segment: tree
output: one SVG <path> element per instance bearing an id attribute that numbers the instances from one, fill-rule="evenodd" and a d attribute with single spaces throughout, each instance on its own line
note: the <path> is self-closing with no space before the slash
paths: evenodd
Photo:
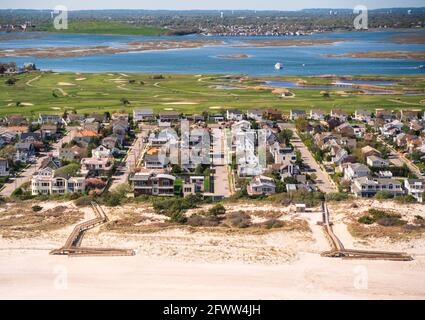
<path id="1" fill-rule="evenodd" d="M 293 136 L 293 134 L 292 130 L 288 129 L 284 129 L 278 134 L 278 138 L 281 143 L 286 143 L 284 144 L 289 145 L 291 140 Z"/>
<path id="2" fill-rule="evenodd" d="M 124 97 L 120 99 L 120 101 L 124 106 L 128 106 L 126 105 L 130 104 L 130 101 L 126 98 Z"/>
<path id="3" fill-rule="evenodd" d="M 18 79 L 10 78 L 6 80 L 5 83 L 6 84 L 10 86 L 12 86 L 16 84 L 17 80 Z"/>
<path id="4" fill-rule="evenodd" d="M 307 130 L 308 126 L 308 122 L 306 118 L 304 117 L 300 117 L 295 120 L 295 126 L 298 132 L 305 132 Z"/>

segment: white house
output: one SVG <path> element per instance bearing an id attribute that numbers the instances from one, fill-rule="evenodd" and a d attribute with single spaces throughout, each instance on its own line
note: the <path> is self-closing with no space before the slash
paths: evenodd
<path id="1" fill-rule="evenodd" d="M 247 111 L 247 118 L 250 119 L 258 121 L 262 121 L 263 119 L 263 117 L 264 111 L 259 109 L 251 109 Z"/>
<path id="2" fill-rule="evenodd" d="M 406 189 L 408 194 L 413 196 L 418 202 L 422 203 L 423 201 L 423 195 L 425 191 L 425 180 L 409 179 L 405 179 L 404 184 L 405 189 Z"/>
<path id="3" fill-rule="evenodd" d="M 301 117 L 305 117 L 306 116 L 306 112 L 303 110 L 290 110 L 290 117 L 289 115 L 290 120 L 296 120 Z"/>
<path id="4" fill-rule="evenodd" d="M 112 157 L 112 151 L 106 147 L 102 145 L 99 145 L 96 149 L 92 150 L 92 156 L 98 158 L 108 158 Z"/>
<path id="5" fill-rule="evenodd" d="M 5 177 L 9 176 L 9 163 L 7 159 L 0 159 L 0 177 Z"/>
<path id="6" fill-rule="evenodd" d="M 32 195 L 46 195 L 57 194 L 62 195 L 66 193 L 83 193 L 85 190 L 85 177 L 72 177 L 67 174 L 64 174 L 56 171 L 49 167 L 44 168 L 33 174 L 31 181 L 31 189 Z"/>
<path id="7" fill-rule="evenodd" d="M 363 122 L 367 122 L 371 121 L 372 113 L 371 111 L 365 110 L 356 110 L 354 115 L 354 119 Z"/>
<path id="8" fill-rule="evenodd" d="M 227 110 L 226 113 L 226 119 L 229 121 L 239 121 L 243 120 L 243 113 L 239 110 L 233 109 L 231 110 Z"/>
<path id="9" fill-rule="evenodd" d="M 367 157 L 367 165 L 374 168 L 384 168 L 389 167 L 389 161 L 383 159 L 377 156 L 372 155 Z"/>
<path id="10" fill-rule="evenodd" d="M 147 121 L 154 120 L 155 118 L 154 114 L 152 109 L 134 109 L 133 112 L 133 120 L 137 122 Z"/>
<path id="11" fill-rule="evenodd" d="M 367 177 L 370 173 L 370 169 L 365 165 L 357 163 L 349 163 L 351 164 L 347 164 L 346 168 L 344 170 L 344 179 L 352 181 L 351 180 L 362 177 Z"/>
<path id="12" fill-rule="evenodd" d="M 275 193 L 276 191 L 276 186 L 272 178 L 267 177 L 263 176 L 255 176 L 252 180 L 247 187 L 247 191 L 249 195 L 270 195 Z"/>

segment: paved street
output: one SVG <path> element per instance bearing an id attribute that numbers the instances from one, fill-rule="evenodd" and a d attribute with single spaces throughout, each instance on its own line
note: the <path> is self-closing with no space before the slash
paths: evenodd
<path id="1" fill-rule="evenodd" d="M 110 188 L 111 191 L 118 187 L 118 186 L 127 182 L 129 175 L 134 169 L 137 165 L 138 162 L 143 155 L 143 153 L 145 146 L 143 140 L 147 133 L 143 132 L 138 134 L 137 134 L 136 138 L 133 144 L 130 148 L 125 159 L 117 169 L 115 173 L 112 177 L 112 182 Z"/>
<path id="2" fill-rule="evenodd" d="M 377 140 L 385 145 L 391 152 L 390 159 L 392 158 L 399 159 L 402 163 L 406 164 L 410 171 L 414 173 L 417 177 L 421 177 L 422 175 L 420 169 L 401 153 L 394 149 L 394 148 L 379 137 L 378 136 Z"/>
<path id="3" fill-rule="evenodd" d="M 69 136 L 65 135 L 62 139 L 52 145 L 52 150 L 46 153 L 42 153 L 42 156 L 37 158 L 36 163 L 31 165 L 30 167 L 21 172 L 17 178 L 11 178 L 9 183 L 5 184 L 5 187 L 0 191 L 0 195 L 6 197 L 10 197 L 14 190 L 20 186 L 24 183 L 30 180 L 32 176 L 40 167 L 42 163 L 50 154 L 57 155 L 62 144 L 69 142 Z"/>
<path id="4" fill-rule="evenodd" d="M 295 130 L 293 130 L 294 133 L 293 138 L 291 141 L 295 148 L 301 152 L 302 159 L 305 165 L 309 166 L 314 172 L 317 177 L 316 182 L 316 186 L 324 193 L 330 193 L 337 192 L 337 189 L 331 180 L 328 174 L 323 171 L 303 142 L 301 140 Z"/>
<path id="5" fill-rule="evenodd" d="M 214 135 L 219 139 L 213 143 L 212 148 L 212 157 L 214 164 L 212 167 L 214 173 L 212 176 L 214 188 L 214 195 L 219 196 L 230 197 L 232 193 L 229 184 L 228 165 L 224 163 L 224 155 L 227 154 L 227 150 L 225 148 L 223 131 L 219 129 L 214 129 Z"/>

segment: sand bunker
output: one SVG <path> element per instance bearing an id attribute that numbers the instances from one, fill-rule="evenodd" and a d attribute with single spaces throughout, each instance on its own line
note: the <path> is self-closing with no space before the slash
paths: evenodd
<path id="1" fill-rule="evenodd" d="M 32 106 L 35 104 L 29 103 L 22 103 L 19 105 L 26 106 Z"/>
<path id="2" fill-rule="evenodd" d="M 78 78 L 74 80 L 78 81 L 83 81 L 87 79 L 88 78 Z"/>
<path id="3" fill-rule="evenodd" d="M 209 109 L 216 110 L 223 109 L 223 107 L 219 106 L 211 106 L 213 107 L 209 107 Z"/>
<path id="4" fill-rule="evenodd" d="M 76 85 L 71 83 L 65 82 L 61 82 L 57 83 L 57 85 L 62 86 L 74 86 Z"/>
<path id="5" fill-rule="evenodd" d="M 175 109 L 171 108 L 164 108 L 165 111 L 172 111 Z"/>

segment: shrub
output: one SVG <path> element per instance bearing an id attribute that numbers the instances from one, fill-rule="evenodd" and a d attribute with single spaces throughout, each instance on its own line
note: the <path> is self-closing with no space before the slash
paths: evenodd
<path id="1" fill-rule="evenodd" d="M 79 198 L 75 201 L 75 205 L 78 206 L 89 206 L 93 200 L 94 199 L 90 196 L 84 196 Z"/>
<path id="2" fill-rule="evenodd" d="M 44 208 L 40 207 L 42 206 L 36 205 L 32 207 L 32 211 L 35 212 L 39 212 Z"/>
<path id="3" fill-rule="evenodd" d="M 184 224 L 187 222 L 187 219 L 183 213 L 179 212 L 174 212 L 170 217 L 170 221 L 175 223 Z"/>
<path id="4" fill-rule="evenodd" d="M 262 224 L 268 229 L 279 228 L 281 228 L 285 225 L 284 224 L 282 221 L 275 219 L 270 219 L 266 221 Z"/>
<path id="5" fill-rule="evenodd" d="M 372 217 L 368 216 L 364 216 L 358 219 L 358 221 L 359 223 L 369 225 L 373 224 L 375 221 Z"/>
<path id="6" fill-rule="evenodd" d="M 325 195 L 325 199 L 328 201 L 335 201 L 339 202 L 340 201 L 344 201 L 348 199 L 348 194 L 346 193 L 330 193 Z"/>
<path id="7" fill-rule="evenodd" d="M 226 211 L 225 207 L 221 204 L 217 204 L 208 210 L 208 214 L 212 216 L 224 215 L 226 212 Z"/>
<path id="8" fill-rule="evenodd" d="M 206 217 L 201 215 L 195 214 L 187 218 L 187 224 L 194 227 L 199 227 L 204 226 L 208 227 L 215 226 L 219 225 L 219 220 L 213 217 Z"/>
<path id="9" fill-rule="evenodd" d="M 233 213 L 229 215 L 229 219 L 232 226 L 235 227 L 242 228 L 246 228 L 252 225 L 251 218 L 249 215 L 241 211 L 235 213 Z"/>
<path id="10" fill-rule="evenodd" d="M 408 195 L 404 196 L 396 197 L 395 200 L 397 203 L 404 204 L 411 203 L 415 203 L 417 202 L 416 198 L 415 198 L 411 195 Z"/>
<path id="11" fill-rule="evenodd" d="M 376 193 L 375 198 L 379 200 L 383 200 L 390 199 L 394 198 L 394 195 L 387 191 L 378 191 L 380 192 Z"/>
<path id="12" fill-rule="evenodd" d="M 392 226 L 401 226 L 406 224 L 408 222 L 406 222 L 395 217 L 386 217 L 388 218 L 384 218 L 377 220 L 377 224 L 387 227 Z"/>

